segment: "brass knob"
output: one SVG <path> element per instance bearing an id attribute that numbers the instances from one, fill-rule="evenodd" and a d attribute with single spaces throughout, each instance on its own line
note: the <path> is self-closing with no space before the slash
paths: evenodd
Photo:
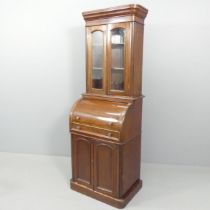
<path id="1" fill-rule="evenodd" d="M 112 135 L 111 131 L 110 133 L 109 131 L 108 136 L 111 137 Z"/>
<path id="2" fill-rule="evenodd" d="M 76 116 L 76 120 L 79 120 L 81 118 L 78 116 Z"/>
<path id="3" fill-rule="evenodd" d="M 76 129 L 80 130 L 80 126 L 76 126 Z"/>

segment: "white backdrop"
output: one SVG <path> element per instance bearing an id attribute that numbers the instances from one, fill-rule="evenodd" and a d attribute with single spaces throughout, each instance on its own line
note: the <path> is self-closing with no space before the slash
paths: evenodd
<path id="1" fill-rule="evenodd" d="M 84 23 L 81 13 L 82 11 L 109 7 L 130 3 L 139 3 L 150 10 L 145 22 L 143 92 L 145 96 L 143 110 L 142 159 L 148 162 L 175 163 L 198 165 L 210 165 L 210 82 L 210 1 L 204 0 L 197 1 L 193 0 L 159 0 L 155 1 L 149 0 L 136 1 L 120 0 L 93 0 L 89 1 L 79 0 L 75 1 L 65 0 L 0 0 L 0 151 L 7 152 L 16 152 L 63 155 L 69 155 L 70 151 L 69 143 L 68 122 L 69 108 L 85 89 L 85 36 Z"/>

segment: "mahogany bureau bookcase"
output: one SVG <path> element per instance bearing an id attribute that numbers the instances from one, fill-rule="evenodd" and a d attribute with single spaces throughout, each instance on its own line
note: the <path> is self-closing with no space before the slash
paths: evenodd
<path id="1" fill-rule="evenodd" d="M 104 9 L 84 12 L 83 16 L 86 22 L 86 92 L 82 96 L 73 106 L 70 113 L 70 123 L 72 158 L 72 172 L 71 187 L 72 189 L 118 208 L 123 208 L 132 198 L 142 186 L 142 182 L 140 178 L 141 140 L 142 94 L 142 61 L 144 20 L 148 11 L 141 5 L 127 5 Z"/>

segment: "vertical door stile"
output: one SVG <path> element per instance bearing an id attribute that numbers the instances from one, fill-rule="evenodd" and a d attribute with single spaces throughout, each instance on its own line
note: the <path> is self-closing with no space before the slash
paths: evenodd
<path id="1" fill-rule="evenodd" d="M 76 153 L 75 155 L 76 150 L 75 146 L 74 135 L 72 135 L 71 138 L 72 138 L 71 143 L 71 156 L 72 170 L 72 178 L 74 182 L 75 180 L 76 176 L 76 172 L 75 174 L 76 170 L 75 168 L 76 166 L 75 161 Z"/>
<path id="2" fill-rule="evenodd" d="M 93 190 L 94 188 L 94 145 L 95 145 L 93 141 L 91 144 L 91 183 Z"/>
<path id="3" fill-rule="evenodd" d="M 111 44 L 110 37 L 111 39 L 110 28 L 110 24 L 107 24 L 107 47 L 106 45 L 107 51 L 106 61 L 107 67 L 106 65 L 107 69 L 106 67 L 107 78 L 106 82 L 107 84 L 107 94 L 110 94 L 110 85 L 111 71 L 110 73 L 111 65 Z"/>
<path id="4" fill-rule="evenodd" d="M 109 46 L 109 38 L 108 23 L 105 27 L 105 38 L 104 42 L 105 46 L 104 51 L 105 49 L 104 57 L 104 61 L 105 69 L 104 74 L 105 90 L 105 94 L 108 94 L 108 87 L 109 73 L 108 68 L 109 70 L 109 48 L 108 50 Z"/>

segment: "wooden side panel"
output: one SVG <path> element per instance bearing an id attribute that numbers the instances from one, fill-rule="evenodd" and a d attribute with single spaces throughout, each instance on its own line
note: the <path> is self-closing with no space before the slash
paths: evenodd
<path id="1" fill-rule="evenodd" d="M 121 151 L 120 155 L 121 163 L 121 171 L 120 190 L 120 196 L 123 196 L 130 188 L 140 177 L 140 164 L 141 148 L 141 144 L 140 135 L 139 135 L 132 140 L 126 143 L 125 145 L 121 146 Z"/>
<path id="2" fill-rule="evenodd" d="M 129 108 L 126 114 L 121 132 L 121 141 L 125 142 L 135 137 L 140 134 L 141 130 L 141 126 L 142 110 L 142 97 L 138 97 Z"/>
<path id="3" fill-rule="evenodd" d="M 71 136 L 73 136 L 72 141 L 73 151 L 72 149 L 73 155 L 72 154 L 73 163 L 73 180 L 78 182 L 84 185 L 92 188 L 92 143 L 86 138 L 74 135 Z"/>
<path id="4" fill-rule="evenodd" d="M 135 22 L 133 22 L 133 44 L 133 57 L 132 55 L 133 63 L 133 74 L 134 72 L 133 81 L 133 95 L 136 96 L 140 96 L 142 93 L 142 69 L 143 51 L 143 31 L 144 29 L 142 24 L 139 24 Z"/>
<path id="5" fill-rule="evenodd" d="M 117 188 L 116 190 L 117 184 L 117 178 L 116 174 L 117 170 L 116 161 L 116 151 L 113 145 L 106 144 L 102 143 L 96 143 L 94 146 L 94 163 L 95 161 L 94 170 L 94 188 L 95 190 L 105 194 L 112 195 L 116 195 L 117 193 Z"/>

